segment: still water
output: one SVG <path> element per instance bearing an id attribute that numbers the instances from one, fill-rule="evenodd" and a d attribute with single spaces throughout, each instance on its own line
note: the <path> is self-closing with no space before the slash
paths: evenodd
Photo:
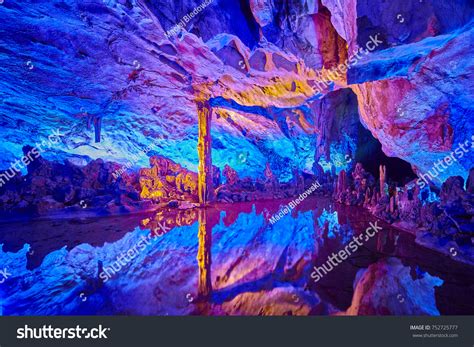
<path id="1" fill-rule="evenodd" d="M 310 276 L 314 266 L 323 264 L 332 253 L 340 251 L 356 236 L 364 232 L 377 219 L 361 208 L 342 206 L 317 197 L 308 199 L 273 225 L 268 220 L 289 201 L 268 201 L 217 205 L 204 209 L 179 210 L 172 209 L 138 215 L 30 221 L 0 224 L 0 267 L 7 270 L 7 276 L 0 285 L 0 313 L 4 315 L 324 315 L 345 314 L 355 296 L 354 284 L 369 266 L 387 260 L 396 265 L 378 267 L 366 280 L 374 284 L 362 299 L 378 304 L 379 310 L 366 309 L 358 314 L 413 314 L 417 307 L 425 307 L 421 314 L 474 314 L 474 268 L 416 244 L 411 234 L 393 228 L 379 220 L 382 230 L 316 283 Z"/>

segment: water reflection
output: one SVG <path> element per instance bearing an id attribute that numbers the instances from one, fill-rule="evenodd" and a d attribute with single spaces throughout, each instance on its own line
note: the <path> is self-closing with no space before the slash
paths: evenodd
<path id="1" fill-rule="evenodd" d="M 208 302 L 212 291 L 211 270 L 211 259 L 212 237 L 212 226 L 207 209 L 200 209 L 198 213 L 199 219 L 199 228 L 198 235 L 199 243 L 197 259 L 199 268 L 198 297 L 199 307 L 199 311 L 203 313 L 207 313 L 209 309 Z"/>
<path id="2" fill-rule="evenodd" d="M 449 258 L 416 245 L 411 235 L 401 232 L 380 221 L 383 230 L 316 284 L 310 277 L 311 269 L 345 246 L 354 236 L 364 232 L 374 218 L 362 209 L 331 204 L 328 200 L 310 197 L 289 214 L 273 225 L 267 221 L 286 201 L 218 205 L 204 209 L 182 210 L 170 209 L 147 215 L 93 219 L 61 220 L 5 224 L 1 226 L 0 242 L 3 246 L 0 261 L 13 275 L 0 286 L 4 314 L 103 314 L 180 315 L 341 314 L 353 304 L 355 283 L 364 275 L 358 270 L 369 268 L 377 275 L 379 268 L 398 269 L 388 271 L 388 277 L 378 279 L 403 283 L 404 288 L 387 288 L 388 306 L 401 305 L 391 301 L 400 291 L 422 296 L 430 295 L 440 314 L 471 314 L 474 310 L 470 289 L 474 283 L 472 267 L 455 262 Z M 122 266 L 116 274 L 105 282 L 98 275 L 135 245 L 144 237 L 150 237 L 153 241 Z M 391 310 L 405 314 L 413 307 L 407 306 L 401 311 L 396 307 Z M 393 260 L 385 264 L 385 259 L 401 259 L 400 265 Z M 435 308 L 426 314 L 437 314 Z M 430 279 L 426 273 L 441 280 Z"/>

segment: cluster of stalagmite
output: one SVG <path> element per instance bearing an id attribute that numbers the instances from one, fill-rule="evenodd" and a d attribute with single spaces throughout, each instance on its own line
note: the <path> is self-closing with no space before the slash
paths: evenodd
<path id="1" fill-rule="evenodd" d="M 440 192 L 436 193 L 427 187 L 421 188 L 414 180 L 400 187 L 394 182 L 387 182 L 388 173 L 385 166 L 379 166 L 379 176 L 377 182 L 371 174 L 365 171 L 361 164 L 357 163 L 349 177 L 345 171 L 341 171 L 335 181 L 334 197 L 337 202 L 349 205 L 365 207 L 376 216 L 389 222 L 402 222 L 414 230 L 422 229 L 435 234 L 440 234 L 461 244 L 470 243 L 470 236 L 474 229 L 474 218 L 472 212 L 474 208 L 473 180 L 474 168 L 470 172 L 470 176 L 465 190 L 463 178 L 458 176 L 450 178 L 442 184 Z"/>
<path id="2" fill-rule="evenodd" d="M 334 195 L 336 201 L 346 204 L 353 205 L 360 205 L 373 210 L 379 213 L 384 212 L 395 216 L 399 203 L 399 197 L 398 192 L 399 188 L 395 187 L 389 187 L 387 180 L 387 171 L 385 165 L 379 165 L 378 187 L 375 183 L 375 179 L 368 173 L 364 169 L 361 163 L 357 163 L 353 169 L 350 180 L 346 173 L 343 169 L 337 177 L 335 186 Z"/>

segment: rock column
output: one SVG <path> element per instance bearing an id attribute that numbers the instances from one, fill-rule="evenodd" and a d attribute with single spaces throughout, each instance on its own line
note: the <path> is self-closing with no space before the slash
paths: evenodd
<path id="1" fill-rule="evenodd" d="M 213 178 L 212 169 L 211 146 L 211 127 L 212 109 L 209 102 L 201 92 L 196 100 L 197 104 L 198 118 L 198 124 L 199 128 L 198 133 L 198 154 L 199 158 L 198 175 L 198 189 L 199 203 L 202 205 L 206 205 L 213 200 Z"/>

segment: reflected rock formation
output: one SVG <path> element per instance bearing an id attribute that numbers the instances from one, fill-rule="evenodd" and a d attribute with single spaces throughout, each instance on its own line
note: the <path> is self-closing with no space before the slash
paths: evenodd
<path id="1" fill-rule="evenodd" d="M 474 8 L 471 0 L 395 0 L 241 1 L 213 0 L 178 31 L 175 25 L 202 3 L 198 0 L 142 0 L 74 1 L 4 1 L 0 7 L 0 133 L 0 262 L 12 275 L 0 285 L 1 314 L 274 315 L 398 314 L 473 314 L 474 252 L 474 59 Z M 383 230 L 315 284 L 309 273 L 377 221 Z M 309 196 L 301 196 L 318 181 L 319 185 Z M 424 276 L 413 276 L 414 268 Z"/>
<path id="2" fill-rule="evenodd" d="M 453 260 L 446 261 L 443 256 L 415 244 L 413 238 L 381 222 L 382 232 L 315 284 L 310 275 L 314 264 L 321 264 L 332 254 L 341 250 L 353 236 L 362 233 L 367 227 L 368 212 L 336 208 L 333 214 L 327 200 L 309 198 L 273 226 L 264 218 L 265 204 L 234 204 L 230 211 L 227 206 L 197 210 L 194 216 L 173 216 L 177 209 L 172 209 L 145 217 L 137 227 L 109 231 L 101 229 L 107 239 L 94 246 L 87 242 L 90 237 L 72 248 L 63 247 L 60 239 L 51 239 L 48 244 L 57 243 L 57 249 L 48 253 L 41 262 L 28 267 L 28 260 L 46 241 L 38 240 L 15 251 L 6 251 L 14 240 L 3 240 L 0 260 L 12 275 L 0 287 L 3 315 L 70 314 L 211 315 L 336 315 L 347 310 L 347 314 L 462 314 L 474 309 L 468 295 L 474 280 L 470 266 Z M 103 219 L 88 220 L 87 228 L 99 231 Z M 71 225 L 66 221 L 55 223 L 55 227 L 67 233 Z M 403 304 L 396 300 L 400 293 L 405 299 Z M 119 239 L 114 238 L 118 230 L 123 234 Z M 276 204 L 275 212 L 282 206 Z"/>
<path id="3" fill-rule="evenodd" d="M 396 258 L 387 258 L 369 266 L 370 268 L 358 271 L 354 285 L 354 294 L 351 305 L 346 312 L 347 315 L 439 315 L 435 300 L 435 287 L 439 287 L 443 284 L 442 280 L 425 272 L 422 278 L 417 278 L 413 279 L 410 273 L 410 267 L 403 266 L 400 260 Z M 423 293 L 422 297 L 418 293 Z"/>

